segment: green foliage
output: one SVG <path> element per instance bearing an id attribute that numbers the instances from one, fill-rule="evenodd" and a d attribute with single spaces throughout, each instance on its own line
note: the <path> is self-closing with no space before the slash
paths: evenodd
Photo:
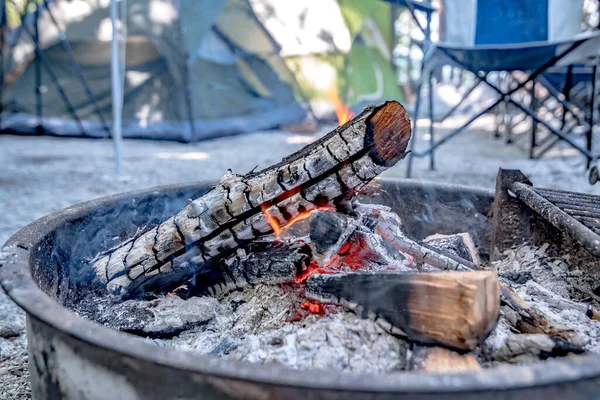
<path id="1" fill-rule="evenodd" d="M 21 15 L 23 15 L 26 5 L 28 8 L 27 13 L 34 12 L 37 6 L 43 4 L 43 0 L 6 0 L 5 6 L 7 22 L 10 29 L 14 28 L 20 25 L 21 21 Z"/>

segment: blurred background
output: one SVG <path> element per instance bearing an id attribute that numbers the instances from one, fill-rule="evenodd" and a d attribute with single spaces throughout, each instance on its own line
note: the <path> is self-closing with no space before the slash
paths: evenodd
<path id="1" fill-rule="evenodd" d="M 596 73 L 599 17 L 598 0 L 464 0 L 305 0 L 294 2 L 278 0 L 1 0 L 0 67 L 0 209 L 11 210 L 0 219 L 0 242 L 32 220 L 74 203 L 117 192 L 157 185 L 218 178 L 229 168 L 240 174 L 275 163 L 287 154 L 311 142 L 362 110 L 365 105 L 392 99 L 401 101 L 410 112 L 416 129 L 412 156 L 387 172 L 385 176 L 435 180 L 492 188 L 498 167 L 521 169 L 540 185 L 596 193 L 600 186 L 589 184 L 596 162 Z"/>

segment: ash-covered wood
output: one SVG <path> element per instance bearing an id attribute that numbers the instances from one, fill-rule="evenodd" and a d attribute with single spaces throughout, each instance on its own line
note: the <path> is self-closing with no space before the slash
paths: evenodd
<path id="1" fill-rule="evenodd" d="M 348 223 L 347 219 L 345 216 L 334 211 L 323 211 L 321 212 L 315 212 L 310 219 L 310 228 L 309 237 L 313 248 L 316 254 L 325 254 L 341 240 Z"/>
<path id="2" fill-rule="evenodd" d="M 575 310 L 586 315 L 590 318 L 600 322 L 600 311 L 591 305 L 573 301 L 560 296 L 532 280 L 531 280 L 526 283 L 526 289 L 528 294 L 535 295 L 541 298 L 550 305 L 555 308 L 561 310 Z"/>
<path id="3" fill-rule="evenodd" d="M 428 237 L 424 240 L 424 243 L 441 250 L 452 253 L 459 257 L 472 262 L 477 265 L 481 265 L 481 260 L 474 243 L 473 239 L 468 232 L 461 233 L 450 235 L 435 234 Z"/>
<path id="4" fill-rule="evenodd" d="M 185 300 L 173 295 L 151 300 L 123 300 L 109 297 L 101 299 L 93 297 L 88 297 L 78 304 L 77 309 L 78 313 L 111 328 L 141 336 L 154 338 L 163 337 L 171 337 L 185 330 L 194 328 L 212 319 L 218 312 L 220 305 L 216 299 L 209 297 L 197 297 Z"/>
<path id="5" fill-rule="evenodd" d="M 414 345 L 411 356 L 408 362 L 408 369 L 413 370 L 417 370 L 426 372 L 443 373 L 471 372 L 478 371 L 482 368 L 473 354 L 461 354 L 451 350 L 439 347 L 427 347 L 419 345 Z"/>
<path id="6" fill-rule="evenodd" d="M 379 106 L 366 108 L 364 112 L 317 141 L 285 159 L 280 163 L 257 173 L 242 176 L 228 172 L 218 184 L 205 195 L 193 201 L 174 216 L 159 225 L 149 229 L 117 247 L 98 255 L 91 263 L 98 277 L 112 291 L 121 291 L 130 296 L 150 289 L 154 286 L 176 286 L 198 271 L 193 267 L 225 255 L 272 230 L 265 214 L 282 226 L 303 212 L 323 206 L 334 206 L 355 194 L 381 172 L 402 158 L 411 135 L 410 121 L 404 107 L 397 102 L 391 101 Z M 186 253 L 195 249 L 193 261 Z"/>
<path id="7" fill-rule="evenodd" d="M 397 272 L 322 274 L 314 274 L 306 282 L 306 293 L 307 297 L 327 303 L 339 304 L 349 308 L 364 318 L 372 318 L 389 332 L 406 336 L 412 340 L 427 344 L 437 344 L 460 350 L 471 350 L 485 339 L 497 322 L 500 307 L 498 278 L 496 272 L 486 271 L 472 272 L 434 273 L 405 273 Z"/>
<path id="8" fill-rule="evenodd" d="M 515 330 L 525 334 L 546 334 L 561 339 L 568 340 L 571 336 L 571 332 L 563 327 L 554 325 L 540 310 L 533 307 L 525 301 L 512 289 L 504 283 L 501 287 L 502 302 L 506 308 L 503 312 L 509 322 Z"/>

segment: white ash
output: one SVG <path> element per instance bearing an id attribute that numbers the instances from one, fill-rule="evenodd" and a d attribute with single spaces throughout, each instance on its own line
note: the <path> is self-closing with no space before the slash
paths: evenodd
<path id="1" fill-rule="evenodd" d="M 325 306 L 327 313 L 323 316 L 307 313 L 299 307 L 305 300 L 302 287 L 295 285 L 272 286 L 268 285 L 259 285 L 230 294 L 220 301 L 221 305 L 215 317 L 205 325 L 185 332 L 169 340 L 153 339 L 154 343 L 190 351 L 260 364 L 273 363 L 296 369 L 322 369 L 353 372 L 390 372 L 404 369 L 406 365 L 406 354 L 408 343 L 383 331 L 374 321 L 361 319 L 351 312 L 336 306 Z M 300 321 L 290 321 L 300 310 L 304 315 Z"/>
<path id="2" fill-rule="evenodd" d="M 547 252 L 549 245 L 545 244 L 539 247 L 531 245 L 525 245 L 517 249 L 504 252 L 502 260 L 492 263 L 501 277 L 508 280 L 511 286 L 517 293 L 524 300 L 547 316 L 551 323 L 568 328 L 573 331 L 571 342 L 581 346 L 588 351 L 600 353 L 600 322 L 589 318 L 580 309 L 563 307 L 564 302 L 549 301 L 547 296 L 532 290 L 532 284 L 527 282 L 533 281 L 557 296 L 586 305 L 590 304 L 595 306 L 599 304 L 589 294 L 594 282 L 600 283 L 599 277 L 583 273 L 577 266 L 570 263 L 569 254 L 562 257 L 551 257 Z M 500 332 L 497 328 L 492 337 Z"/>
<path id="3" fill-rule="evenodd" d="M 220 304 L 216 299 L 209 297 L 195 297 L 185 300 L 173 294 L 156 299 L 150 300 L 129 300 L 123 301 L 113 296 L 101 298 L 91 296 L 84 299 L 78 304 L 77 312 L 81 315 L 94 320 L 110 328 L 140 334 L 146 334 L 150 336 L 158 336 L 171 335 L 196 326 L 210 320 L 217 314 Z"/>

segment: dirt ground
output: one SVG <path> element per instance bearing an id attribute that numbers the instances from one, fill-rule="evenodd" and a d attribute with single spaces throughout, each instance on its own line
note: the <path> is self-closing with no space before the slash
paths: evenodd
<path id="1" fill-rule="evenodd" d="M 160 185 L 217 179 L 229 168 L 238 173 L 245 173 L 257 166 L 262 168 L 274 163 L 328 131 L 324 126 L 317 135 L 302 135 L 277 131 L 260 132 L 190 144 L 167 142 L 129 140 L 124 142 L 124 174 L 118 178 L 115 174 L 112 143 L 107 140 L 92 140 L 0 135 L 0 244 L 4 242 L 21 227 L 47 214 L 80 202 L 120 192 Z M 600 184 L 590 187 L 582 159 L 572 151 L 562 146 L 536 161 L 528 159 L 525 145 L 528 139 L 524 136 L 518 143 L 508 146 L 500 139 L 493 138 L 493 116 L 482 119 L 468 131 L 452 140 L 436 154 L 436 171 L 427 170 L 428 160 L 420 159 L 415 163 L 413 178 L 493 188 L 498 167 L 521 169 L 538 186 L 600 194 Z M 26 399 L 30 397 L 24 318 L 22 312 L 0 291 L 0 399 Z M 404 177 L 406 161 L 384 173 L 388 177 Z M 460 117 L 448 121 L 437 132 L 438 136 L 448 131 L 461 122 Z M 423 145 L 428 131 L 427 122 L 419 125 L 419 144 Z"/>

